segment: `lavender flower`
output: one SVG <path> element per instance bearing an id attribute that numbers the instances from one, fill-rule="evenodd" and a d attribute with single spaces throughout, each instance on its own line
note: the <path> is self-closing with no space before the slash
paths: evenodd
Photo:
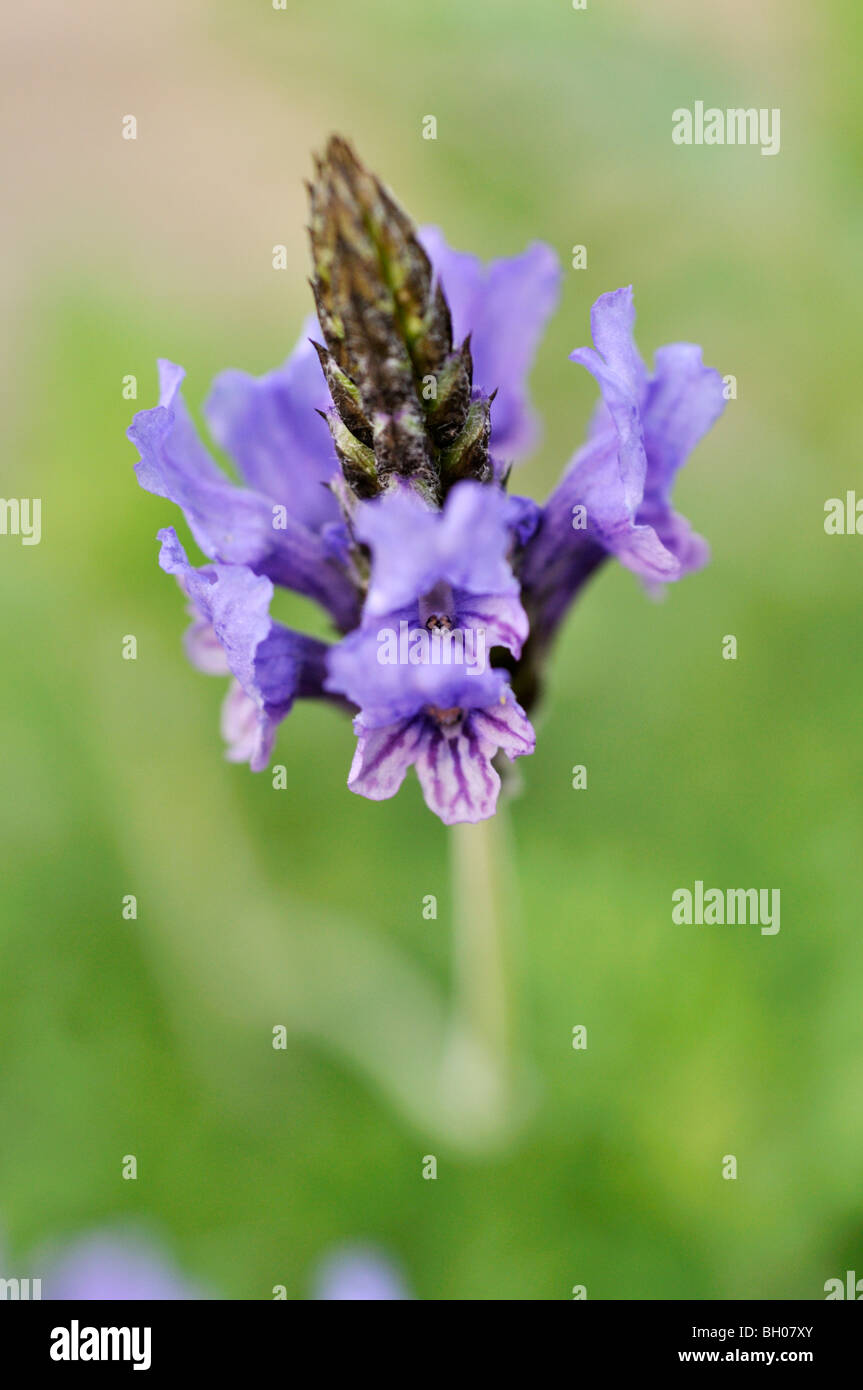
<path id="1" fill-rule="evenodd" d="M 236 462 L 244 485 L 234 485 L 219 470 L 196 435 L 179 393 L 182 369 L 162 362 L 160 405 L 137 415 L 129 434 L 142 455 L 136 471 L 143 487 L 178 504 L 209 565 L 191 566 L 173 530 L 160 531 L 162 568 L 177 578 L 193 612 L 186 650 L 201 670 L 234 677 L 222 715 L 229 756 L 263 769 L 269 760 L 276 728 L 298 698 L 324 698 L 353 710 L 358 744 L 347 785 L 373 801 L 393 796 L 414 764 L 428 806 L 447 824 L 494 815 L 500 784 L 500 760 L 532 752 L 535 738 L 526 711 L 536 699 L 549 646 L 564 614 L 589 576 L 611 555 L 655 587 L 702 565 L 707 548 L 670 505 L 674 474 L 724 406 L 721 380 L 691 344 L 661 348 L 650 376 L 634 347 L 632 289 L 602 296 L 591 311 L 594 345 L 571 354 L 596 377 L 603 397 L 588 438 L 544 507 L 505 491 L 511 466 L 534 445 L 538 429 L 525 384 L 541 331 L 558 298 L 559 272 L 555 254 L 541 243 L 485 269 L 475 257 L 452 250 L 435 227 L 419 232 L 383 185 L 362 166 L 346 143 L 334 137 L 315 169 L 310 220 L 316 314 L 285 366 L 259 379 L 232 370 L 218 377 L 204 411 L 213 436 Z M 274 623 L 268 613 L 274 584 L 315 599 L 331 617 L 335 641 L 326 644 Z"/>
<path id="2" fill-rule="evenodd" d="M 346 1246 L 331 1252 L 321 1260 L 314 1277 L 313 1296 L 315 1300 L 330 1301 L 407 1301 L 410 1296 L 401 1275 L 391 1260 L 373 1247 L 359 1246 Z"/>
<path id="3" fill-rule="evenodd" d="M 503 671 L 482 663 L 413 661 L 416 633 L 477 634 L 479 651 L 501 646 L 518 658 L 529 628 L 515 578 L 506 556 L 512 539 L 507 525 L 507 498 L 502 491 L 464 480 L 451 490 L 442 511 L 430 511 L 411 491 L 397 488 L 379 501 L 358 508 L 355 536 L 371 548 L 372 569 L 362 624 L 330 653 L 328 689 L 342 693 L 362 711 L 354 722 L 359 742 L 347 785 L 373 800 L 388 798 L 398 790 L 409 766 L 415 764 L 427 804 L 445 823 L 493 815 L 501 779 L 491 763 L 500 750 L 510 758 L 533 751 L 534 735 L 526 716 L 514 700 Z M 381 635 L 397 632 L 407 641 L 407 661 L 397 664 L 381 663 Z"/>
<path id="4" fill-rule="evenodd" d="M 50 1266 L 44 1281 L 43 1296 L 48 1300 L 123 1300 L 172 1301 L 199 1300 L 207 1296 L 183 1278 L 157 1248 L 141 1237 L 113 1231 L 84 1237 L 65 1249 Z"/>

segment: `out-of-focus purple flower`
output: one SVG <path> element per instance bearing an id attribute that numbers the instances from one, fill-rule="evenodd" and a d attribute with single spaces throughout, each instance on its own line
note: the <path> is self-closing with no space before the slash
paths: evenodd
<path id="1" fill-rule="evenodd" d="M 207 1295 L 184 1278 L 155 1246 L 141 1236 L 116 1233 L 92 1234 L 68 1246 L 51 1264 L 43 1279 L 42 1298 L 50 1300 L 88 1301 L 109 1300 L 176 1301 L 205 1299 Z"/>
<path id="2" fill-rule="evenodd" d="M 367 1246 L 347 1246 L 329 1253 L 321 1260 L 314 1275 L 312 1296 L 315 1300 L 332 1301 L 406 1301 L 411 1297 L 403 1277 L 394 1262 L 380 1251 Z"/>
<path id="3" fill-rule="evenodd" d="M 233 677 L 221 718 L 229 758 L 267 766 L 276 728 L 298 697 L 328 698 L 353 709 L 358 743 L 347 784 L 373 801 L 391 797 L 414 765 L 428 806 L 447 823 L 486 819 L 496 808 L 500 760 L 533 752 L 534 734 L 526 713 L 538 695 L 546 650 L 566 610 L 589 577 L 612 555 L 654 587 L 703 565 L 707 548 L 669 501 L 676 472 L 724 407 L 721 379 L 690 343 L 660 348 L 650 375 L 634 346 L 632 288 L 601 296 L 591 314 L 594 346 L 570 354 L 596 376 L 602 399 L 587 438 L 545 506 L 505 493 L 509 467 L 534 443 L 537 425 L 525 385 L 541 332 L 559 294 L 559 268 L 553 251 L 540 244 L 489 266 L 450 247 L 435 227 L 419 233 L 386 189 L 336 136 L 316 165 L 309 223 L 317 316 L 285 365 L 258 379 L 233 370 L 218 376 L 204 411 L 215 439 L 233 458 L 246 486 L 231 483 L 203 448 L 179 394 L 182 369 L 162 361 L 160 404 L 137 415 L 129 433 L 142 455 L 136 469 L 143 487 L 178 504 L 210 565 L 191 567 L 173 530 L 162 531 L 161 567 L 176 577 L 190 602 L 194 622 L 185 639 L 190 657 L 203 671 Z M 320 602 L 331 616 L 337 641 L 331 646 L 275 624 L 268 613 L 275 584 Z"/>

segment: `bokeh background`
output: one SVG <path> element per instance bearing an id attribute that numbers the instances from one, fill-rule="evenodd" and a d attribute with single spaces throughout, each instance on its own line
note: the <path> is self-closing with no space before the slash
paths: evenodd
<path id="1" fill-rule="evenodd" d="M 308 1297 L 314 1265 L 346 1240 L 384 1250 L 419 1299 L 561 1299 L 583 1283 L 590 1298 L 823 1298 L 824 1280 L 863 1267 L 860 603 L 863 539 L 824 535 L 823 501 L 862 484 L 861 275 L 859 8 L 849 3 L 597 0 L 575 13 L 567 0 L 298 2 L 43 3 L 7 9 L 3 47 L 5 224 L 0 307 L 8 326 L 1 493 L 43 498 L 42 544 L 2 538 L 3 613 L 0 985 L 0 1214 L 11 1273 L 39 1273 L 33 1252 L 105 1229 L 144 1231 L 189 1280 L 226 1298 Z M 374 806 L 346 792 L 350 726 L 328 710 L 299 706 L 279 734 L 288 790 L 223 761 L 218 719 L 223 684 L 194 673 L 182 653 L 183 602 L 156 565 L 155 531 L 178 516 L 136 487 L 125 431 L 133 410 L 155 402 L 158 354 L 186 364 L 188 401 L 197 413 L 215 372 L 228 364 L 261 373 L 288 355 L 309 305 L 303 179 L 328 131 L 345 132 L 420 221 L 440 223 L 453 243 L 492 259 L 544 238 L 565 263 L 563 298 L 531 378 L 546 434 L 518 489 L 542 497 L 582 438 L 596 387 L 566 354 L 589 340 L 589 306 L 600 292 L 634 282 L 641 350 L 693 338 L 739 391 L 679 482 L 677 504 L 714 547 L 711 567 L 652 604 L 629 573 L 608 567 L 586 594 L 560 639 L 534 755 L 511 813 L 511 865 L 520 911 L 516 972 L 520 1058 L 530 1074 L 531 1105 L 512 1132 L 480 1137 L 438 1101 L 439 1045 L 454 995 L 447 833 L 425 810 L 413 777 L 394 802 Z M 782 153 L 672 145 L 671 110 L 695 102 L 781 108 Z M 782 929 L 674 927 L 670 893 L 694 882 L 781 888 Z M 571 790 L 572 764 L 588 765 L 588 790 Z M 272 271 L 273 244 L 288 246 L 290 270 Z M 121 1180 L 122 1155 L 138 1156 L 138 1181 Z M 588 246 L 588 269 L 569 269 L 573 244 Z M 138 141 L 120 139 L 125 114 L 138 117 Z M 120 659 L 126 633 L 138 637 L 138 661 Z M 126 893 L 138 895 L 138 921 L 120 917 Z M 727 633 L 738 636 L 738 661 L 720 659 Z M 420 138 L 424 115 L 437 116 L 438 141 Z M 577 1023 L 589 1028 L 585 1053 L 569 1045 Z M 727 1153 L 738 1156 L 738 1181 L 720 1177 Z M 437 921 L 421 916 L 427 893 L 440 896 Z M 420 1176 L 425 1154 L 438 1156 L 437 1181 Z M 128 373 L 138 376 L 138 402 L 121 398 Z M 274 1024 L 288 1027 L 287 1050 L 272 1049 Z M 306 620 L 306 606 L 285 602 L 278 615 Z"/>

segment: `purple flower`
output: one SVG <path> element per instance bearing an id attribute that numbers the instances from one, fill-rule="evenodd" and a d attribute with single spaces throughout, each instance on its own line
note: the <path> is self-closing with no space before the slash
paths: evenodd
<path id="1" fill-rule="evenodd" d="M 550 637 L 583 582 L 609 554 L 652 585 L 677 579 L 703 565 L 709 556 L 706 544 L 671 507 L 670 494 L 676 472 L 725 407 L 720 373 L 703 365 L 700 347 L 677 343 L 657 350 L 655 374 L 649 376 L 633 340 L 634 310 L 631 286 L 599 297 L 590 313 L 594 347 L 575 350 L 570 359 L 588 368 L 599 383 L 602 397 L 587 443 L 577 454 L 543 509 L 539 526 L 520 556 L 519 572 L 535 636 Z"/>
<path id="2" fill-rule="evenodd" d="M 534 751 L 535 737 L 527 717 L 507 686 L 496 706 L 453 711 L 431 708 L 393 726 L 367 729 L 361 714 L 353 723 L 359 741 L 348 779 L 348 787 L 372 800 L 388 799 L 397 792 L 411 764 L 415 766 L 427 806 L 447 825 L 485 820 L 495 813 L 501 780 L 492 762 L 498 752 L 502 752 L 511 760 Z"/>
<path id="3" fill-rule="evenodd" d="M 140 1236 L 117 1233 L 94 1234 L 72 1243 L 50 1266 L 43 1284 L 43 1297 L 49 1300 L 89 1301 L 108 1300 L 182 1301 L 203 1299 L 207 1295 L 186 1280 L 154 1245 Z"/>
<path id="4" fill-rule="evenodd" d="M 670 505 L 673 477 L 724 406 L 721 378 L 689 343 L 661 348 L 651 376 L 634 346 L 632 289 L 603 295 L 591 314 L 594 346 L 570 354 L 597 379 L 602 398 L 588 437 L 545 506 L 505 493 L 509 467 L 532 446 L 538 430 L 525 385 L 542 329 L 558 298 L 559 270 L 554 252 L 537 242 L 519 256 L 484 267 L 475 257 L 452 250 L 435 227 L 421 233 L 342 140 L 332 138 L 311 189 L 310 229 L 317 314 L 286 364 L 261 378 L 230 370 L 217 378 L 204 411 L 213 436 L 235 461 L 244 485 L 233 484 L 217 467 L 199 439 L 179 395 L 182 370 L 162 361 L 160 404 L 137 415 L 129 435 L 139 447 L 138 481 L 181 507 L 194 539 L 210 563 L 194 569 L 172 529 L 162 530 L 161 567 L 176 577 L 191 607 L 187 653 L 200 670 L 233 678 L 222 714 L 228 755 L 259 770 L 268 764 L 277 725 L 298 698 L 323 698 L 352 709 L 358 742 L 347 785 L 373 801 L 392 797 L 414 765 L 428 806 L 447 824 L 485 819 L 496 811 L 501 753 L 510 760 L 533 751 L 535 736 L 525 711 L 537 697 L 547 648 L 568 606 L 591 574 L 612 555 L 654 587 L 701 566 L 707 547 Z M 332 617 L 335 642 L 328 644 L 280 626 L 269 616 L 274 584 L 315 599 Z"/>
<path id="5" fill-rule="evenodd" d="M 361 625 L 328 653 L 328 689 L 343 694 L 361 710 L 354 723 L 359 743 L 348 781 L 349 788 L 374 800 L 389 798 L 398 790 L 410 765 L 415 765 L 427 805 L 447 824 L 493 815 L 501 780 L 491 763 L 500 750 L 511 759 L 534 750 L 534 735 L 528 719 L 510 692 L 505 672 L 490 665 L 491 649 L 502 646 L 518 659 L 529 627 L 507 556 L 511 543 L 508 500 L 500 489 L 465 480 L 451 491 L 443 509 L 435 512 L 409 491 L 397 491 L 359 508 L 354 532 L 371 550 L 371 576 Z M 428 635 L 437 640 L 437 661 Z"/>
<path id="6" fill-rule="evenodd" d="M 391 1260 L 373 1247 L 357 1246 L 346 1246 L 331 1252 L 321 1260 L 313 1279 L 313 1299 L 327 1301 L 407 1301 L 410 1297 L 401 1274 Z"/>

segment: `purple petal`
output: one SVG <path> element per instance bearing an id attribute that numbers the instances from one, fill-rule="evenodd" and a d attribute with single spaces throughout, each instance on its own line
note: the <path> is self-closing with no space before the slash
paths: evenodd
<path id="1" fill-rule="evenodd" d="M 517 495 L 508 494 L 508 524 L 518 545 L 522 547 L 526 545 L 535 533 L 541 521 L 542 509 L 534 499 Z"/>
<path id="2" fill-rule="evenodd" d="M 210 622 L 199 617 L 193 604 L 188 606 L 194 620 L 191 626 L 184 635 L 184 643 L 187 655 L 191 663 L 204 674 L 219 676 L 226 676 L 230 674 L 230 669 L 225 652 Z"/>
<path id="3" fill-rule="evenodd" d="M 355 527 L 358 537 L 369 544 L 373 553 L 373 568 L 365 609 L 367 615 L 383 615 L 399 609 L 432 590 L 441 580 L 470 593 L 518 594 L 518 587 L 507 558 L 510 543 L 508 498 L 498 487 L 464 480 L 451 490 L 442 513 L 426 508 L 414 494 L 401 489 L 359 508 Z"/>
<path id="4" fill-rule="evenodd" d="M 226 746 L 225 755 L 228 761 L 248 763 L 252 771 L 263 771 L 269 763 L 275 738 L 277 722 L 264 713 L 238 682 L 232 680 L 222 707 L 220 726 L 222 736 Z"/>
<path id="5" fill-rule="evenodd" d="M 502 594 L 469 594 L 462 591 L 455 591 L 455 614 L 458 627 L 483 633 L 486 651 L 496 646 L 506 647 L 515 657 L 519 657 L 528 635 L 528 620 L 520 599 L 513 595 Z"/>
<path id="6" fill-rule="evenodd" d="M 399 790 L 409 765 L 414 762 L 427 806 L 446 824 L 484 820 L 494 815 L 501 781 L 491 761 L 500 750 L 510 759 L 534 752 L 535 737 L 529 720 L 507 687 L 497 702 L 489 708 L 468 710 L 456 724 L 448 726 L 429 713 L 379 729 L 368 729 L 362 715 L 354 722 L 359 741 L 348 783 L 350 789 L 374 800 L 388 799 Z"/>
<path id="7" fill-rule="evenodd" d="M 424 717 L 420 716 L 381 728 L 368 728 L 361 715 L 354 720 L 354 729 L 358 736 L 358 742 L 348 778 L 349 789 L 374 801 L 391 798 L 400 788 L 408 769 L 414 762 L 419 746 L 426 733 Z"/>
<path id="8" fill-rule="evenodd" d="M 321 694 L 327 644 L 275 624 L 268 613 L 274 587 L 271 581 L 245 566 L 214 564 L 195 569 L 190 564 L 172 527 L 158 533 L 161 542 L 160 567 L 175 576 L 196 610 L 202 624 L 208 625 L 224 654 L 226 663 L 247 699 L 245 704 L 235 695 L 223 722 L 233 758 L 247 754 L 253 771 L 261 770 L 268 762 L 276 725 L 286 716 L 298 696 Z M 250 705 L 254 709 L 258 727 L 252 737 Z"/>
<path id="9" fill-rule="evenodd" d="M 288 507 L 292 516 L 315 532 L 327 523 L 338 520 L 338 505 L 327 485 L 339 471 L 329 429 L 317 413 L 331 404 L 324 377 L 309 335 L 319 333 L 313 317 L 305 324 L 304 335 L 285 364 L 258 378 L 233 368 L 218 375 L 203 410 L 214 439 L 234 459 L 247 484 L 270 499 Z"/>
<path id="10" fill-rule="evenodd" d="M 180 505 L 198 545 L 207 556 L 223 563 L 244 565 L 280 584 L 317 600 L 329 610 L 344 631 L 356 620 L 357 597 L 346 575 L 331 559 L 321 539 L 289 513 L 275 515 L 272 501 L 259 493 L 235 486 L 220 472 L 200 442 L 178 390 L 184 371 L 171 363 L 160 361 L 160 405 L 137 414 L 127 434 L 141 454 L 135 471 L 143 488 Z"/>
<path id="11" fill-rule="evenodd" d="M 430 722 L 429 736 L 422 743 L 416 763 L 416 769 L 427 806 L 447 825 L 463 822 L 476 823 L 495 814 L 501 782 L 491 761 L 500 749 L 511 759 L 534 751 L 535 739 L 532 728 L 523 710 L 508 691 L 499 703 L 489 709 L 469 711 L 455 733 Z"/>
<path id="12" fill-rule="evenodd" d="M 526 381 L 545 325 L 558 301 L 561 275 L 557 256 L 549 246 L 536 242 L 518 256 L 496 260 L 486 267 L 475 256 L 452 250 L 438 228 L 426 227 L 419 236 L 440 279 L 452 313 L 454 336 L 458 343 L 470 333 L 475 385 L 488 394 L 497 390 L 491 413 L 491 450 L 496 459 L 510 463 L 533 449 L 539 433 L 538 422 L 529 400 Z"/>
<path id="13" fill-rule="evenodd" d="M 648 459 L 648 467 L 645 491 L 645 504 L 666 502 L 676 474 L 694 448 L 721 415 L 725 404 L 722 378 L 717 370 L 704 366 L 701 349 L 697 345 L 680 343 L 661 347 L 656 354 L 656 371 L 649 384 L 643 412 L 645 445 Z"/>
<path id="14" fill-rule="evenodd" d="M 615 468 L 622 506 L 631 514 L 639 504 L 643 495 L 647 466 L 640 410 L 646 375 L 632 338 L 634 319 L 632 288 L 628 287 L 599 297 L 591 311 L 592 332 L 598 351 L 588 348 L 578 349 L 570 354 L 570 359 L 585 366 L 596 378 L 616 433 Z"/>
<path id="15" fill-rule="evenodd" d="M 177 1301 L 201 1299 L 205 1295 L 183 1279 L 154 1247 L 140 1238 L 118 1235 L 91 1236 L 72 1245 L 57 1261 L 44 1280 L 44 1297 L 49 1300 L 87 1301 L 112 1300 Z"/>
<path id="16" fill-rule="evenodd" d="M 359 1246 L 335 1251 L 324 1258 L 319 1265 L 314 1278 L 314 1299 L 330 1301 L 402 1301 L 410 1299 L 402 1276 L 391 1260 L 373 1248 Z"/>
<path id="17" fill-rule="evenodd" d="M 536 633 L 548 637 L 580 586 L 610 552 L 652 586 L 680 577 L 706 562 L 707 546 L 671 508 L 670 493 L 675 473 L 724 407 L 720 374 L 703 366 L 700 349 L 690 344 L 674 344 L 657 351 L 655 375 L 647 378 L 632 337 L 634 317 L 631 287 L 600 297 L 591 314 L 596 350 L 583 348 L 570 355 L 594 373 L 602 389 L 602 406 L 594 420 L 587 445 L 576 456 L 544 509 L 540 524 L 521 556 L 520 574 Z M 586 527 L 573 528 L 573 511 L 577 506 L 586 512 Z"/>
<path id="18" fill-rule="evenodd" d="M 420 624 L 414 607 L 410 623 L 404 614 L 407 610 L 367 622 L 328 650 L 325 690 L 342 694 L 361 710 L 365 727 L 374 728 L 410 718 L 430 704 L 442 708 L 466 708 L 495 703 L 500 697 L 505 681 L 504 673 L 489 666 L 491 643 L 490 638 L 464 652 L 465 660 L 415 661 L 410 660 L 411 638 L 417 633 L 426 641 L 430 636 Z M 387 646 L 396 647 L 397 661 L 387 661 Z M 456 624 L 464 629 L 471 625 L 457 614 Z M 512 600 L 519 613 L 524 613 L 516 599 Z M 490 609 L 490 620 L 496 616 Z"/>
<path id="19" fill-rule="evenodd" d="M 472 711 L 471 722 L 479 736 L 489 745 L 504 753 L 511 762 L 517 757 L 532 754 L 535 749 L 535 733 L 526 714 L 514 698 L 511 691 L 507 691 L 506 696 L 494 706 L 486 709 Z"/>

